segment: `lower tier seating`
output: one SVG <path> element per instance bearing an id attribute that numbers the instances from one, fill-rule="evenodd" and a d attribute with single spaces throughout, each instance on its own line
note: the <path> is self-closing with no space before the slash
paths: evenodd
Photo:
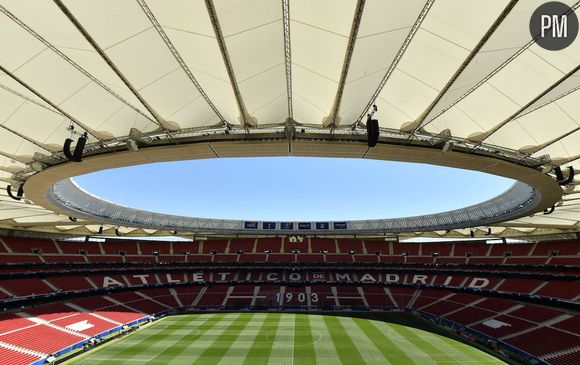
<path id="1" fill-rule="evenodd" d="M 87 341 L 90 337 L 109 332 L 126 324 L 144 318 L 148 314 L 133 312 L 118 312 L 107 310 L 88 312 L 81 311 L 79 307 L 71 306 L 61 303 L 57 303 L 31 308 L 23 308 L 22 312 L 0 314 L 0 365 L 28 364 L 46 357 L 61 350 Z"/>
<path id="2" fill-rule="evenodd" d="M 0 361 L 2 364 L 13 365 L 27 365 L 42 358 L 41 356 L 35 355 L 30 354 L 12 349 L 3 347 L 0 344 Z"/>
<path id="3" fill-rule="evenodd" d="M 367 286 L 314 284 L 308 286 L 269 284 L 259 285 L 243 284 L 235 286 L 225 283 L 209 286 L 140 289 L 134 292 L 121 292 L 108 295 L 75 299 L 68 303 L 57 303 L 31 308 L 23 308 L 21 312 L 0 314 L 0 349 L 4 343 L 48 355 L 56 351 L 151 314 L 181 306 L 220 307 L 224 305 L 237 307 L 260 306 L 292 309 L 310 307 L 356 308 L 371 307 L 385 309 L 396 307 L 412 308 L 447 319 L 494 337 L 536 356 L 553 357 L 554 364 L 563 364 L 568 357 L 558 355 L 557 351 L 571 351 L 580 341 L 577 329 L 579 317 L 569 312 L 496 298 L 488 298 L 466 293 L 456 293 L 449 290 L 423 289 L 393 286 L 384 287 L 371 285 Z M 7 356 L 15 351 L 6 351 Z M 573 352 L 567 353 L 571 359 Z"/>

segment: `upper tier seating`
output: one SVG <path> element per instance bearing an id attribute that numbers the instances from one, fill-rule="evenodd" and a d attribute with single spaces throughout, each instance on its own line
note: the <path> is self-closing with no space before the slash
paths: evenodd
<path id="1" fill-rule="evenodd" d="M 86 262 L 85 257 L 86 256 L 80 255 L 48 255 L 44 254 L 43 257 L 46 262 Z"/>
<path id="2" fill-rule="evenodd" d="M 376 252 L 380 252 L 383 254 L 388 255 L 389 253 L 389 246 L 387 242 L 380 240 L 382 241 L 376 240 L 364 240 L 364 244 L 367 252 L 367 254 L 376 254 Z"/>
<path id="3" fill-rule="evenodd" d="M 282 239 L 280 238 L 259 238 L 258 240 L 257 238 L 256 249 L 256 253 L 262 253 L 266 251 L 270 251 L 273 253 L 280 253 L 281 251 L 282 243 Z"/>
<path id="4" fill-rule="evenodd" d="M 208 240 L 206 241 L 202 241 L 201 245 L 203 246 L 202 253 L 208 254 L 212 252 L 212 251 L 216 251 L 216 253 L 225 253 L 228 242 L 227 240 Z"/>
<path id="5" fill-rule="evenodd" d="M 355 252 L 355 254 L 363 254 L 363 243 L 361 240 L 349 239 L 337 239 L 337 241 L 338 247 L 341 253 L 349 253 L 351 250 Z"/>
<path id="6" fill-rule="evenodd" d="M 511 256 L 527 256 L 530 252 L 533 247 L 534 246 L 530 244 L 523 243 L 521 244 L 496 244 L 492 245 L 492 249 L 488 256 L 504 256 L 507 254 L 511 253 Z"/>
<path id="7" fill-rule="evenodd" d="M 470 254 L 473 256 L 486 256 L 490 246 L 484 243 L 456 243 L 454 246 L 454 256 L 464 257 Z"/>
<path id="8" fill-rule="evenodd" d="M 320 238 L 312 237 L 314 238 L 310 238 L 310 242 L 312 253 L 320 253 L 321 251 L 325 251 L 328 253 L 335 253 L 337 252 L 336 245 L 336 241 L 333 239 Z"/>
<path id="9" fill-rule="evenodd" d="M 34 249 L 39 249 L 43 253 L 59 253 L 53 241 L 46 239 L 32 238 L 10 237 L 2 237 L 2 239 L 7 246 L 15 253 L 32 253 Z"/>
<path id="10" fill-rule="evenodd" d="M 558 251 L 559 255 L 568 255 L 572 256 L 580 254 L 580 245 L 578 241 L 552 241 L 538 244 L 535 249 L 533 253 L 534 256 L 548 256 L 553 251 Z"/>
<path id="11" fill-rule="evenodd" d="M 255 242 L 255 239 L 251 238 L 253 239 L 240 239 L 232 240 L 230 241 L 229 252 L 232 253 L 237 253 L 238 249 L 244 252 L 251 253 L 253 250 Z"/>
<path id="12" fill-rule="evenodd" d="M 170 242 L 156 241 L 139 241 L 138 244 L 142 255 L 153 255 L 155 251 L 162 255 L 166 255 L 170 254 L 171 244 Z"/>
<path id="13" fill-rule="evenodd" d="M 101 252 L 99 244 L 95 242 L 68 242 L 58 241 L 57 244 L 58 246 L 64 254 L 80 254 L 81 250 L 86 252 L 88 254 L 101 254 Z"/>
<path id="14" fill-rule="evenodd" d="M 67 262 L 159 262 L 213 261 L 212 256 L 195 256 L 214 252 L 218 254 L 236 254 L 238 250 L 243 250 L 245 254 L 264 254 L 266 250 L 275 253 L 290 253 L 295 249 L 299 249 L 301 254 L 320 254 L 321 250 L 337 256 L 327 256 L 326 262 L 344 262 L 349 260 L 346 255 L 352 250 L 357 255 L 374 255 L 381 251 L 380 262 L 391 263 L 401 262 L 408 263 L 489 264 L 564 265 L 580 265 L 579 247 L 580 241 L 558 241 L 533 244 L 486 244 L 481 242 L 402 243 L 373 240 L 307 238 L 302 242 L 293 243 L 281 238 L 245 238 L 226 240 L 210 240 L 190 242 L 140 241 L 121 239 L 108 239 L 104 242 L 67 242 L 33 238 L 3 237 L 0 247 L 0 263 Z M 238 259 L 244 263 L 262 259 L 265 256 L 251 256 Z M 372 256 L 355 257 L 356 262 L 376 262 Z M 232 258 L 221 256 L 220 260 L 228 262 L 237 261 Z M 309 258 L 300 258 L 299 261 L 312 262 Z M 33 253 L 33 248 L 39 248 L 38 254 Z M 184 252 L 188 252 L 190 256 L 185 257 Z M 438 257 L 433 257 L 433 253 L 438 253 Z M 561 256 L 551 256 L 557 252 Z M 121 256 L 119 252 L 124 252 L 125 256 Z M 152 255 L 158 251 L 159 256 Z"/>
<path id="15" fill-rule="evenodd" d="M 176 255 L 184 255 L 185 252 L 189 252 L 191 254 L 200 254 L 200 246 L 198 242 L 172 242 L 173 250 L 173 254 Z"/>
<path id="16" fill-rule="evenodd" d="M 106 254 L 112 255 L 116 255 L 121 252 L 125 252 L 125 254 L 130 255 L 138 255 L 137 241 L 107 241 L 101 244 Z"/>
<path id="17" fill-rule="evenodd" d="M 451 252 L 453 248 L 453 245 L 442 243 L 423 243 L 421 244 L 422 254 L 424 256 L 431 256 L 435 253 L 439 255 L 440 256 L 451 256 Z"/>

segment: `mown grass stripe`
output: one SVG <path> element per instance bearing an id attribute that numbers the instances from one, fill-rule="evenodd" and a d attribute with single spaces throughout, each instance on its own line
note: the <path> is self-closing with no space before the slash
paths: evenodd
<path id="1" fill-rule="evenodd" d="M 308 315 L 302 314 L 297 314 L 295 317 L 294 342 L 294 353 L 293 355 L 294 363 L 299 364 L 312 364 L 316 365 L 316 360 L 313 343 L 313 339 L 308 318 Z"/>
<path id="2" fill-rule="evenodd" d="M 359 353 L 364 354 L 364 359 L 367 364 L 390 365 L 390 362 L 383 354 L 375 344 L 361 329 L 351 317 L 338 317 L 339 321 L 345 330 L 347 334 L 352 340 Z"/>
<path id="3" fill-rule="evenodd" d="M 280 318 L 276 331 L 274 340 L 270 354 L 268 365 L 293 365 L 294 361 L 293 357 L 294 353 L 295 314 L 283 314 Z"/>
<path id="4" fill-rule="evenodd" d="M 229 314 L 215 314 L 215 322 L 207 326 L 200 326 L 197 331 L 193 331 L 184 337 L 168 351 L 166 362 L 163 364 L 176 364 L 191 363 L 190 359 L 194 359 L 200 355 L 207 347 L 211 345 L 213 340 L 222 333 L 236 320 L 240 317 L 240 314 L 231 313 Z M 205 340 L 210 339 L 209 343 Z"/>
<path id="5" fill-rule="evenodd" d="M 217 326 L 225 326 L 231 321 L 237 319 L 239 315 L 228 316 L 218 315 L 216 314 L 209 319 L 204 323 L 198 326 L 191 328 L 191 323 L 189 324 L 185 321 L 184 326 L 172 333 L 174 333 L 180 336 L 174 340 L 172 344 L 165 343 L 163 348 L 152 358 L 150 359 L 148 363 L 157 363 L 166 364 L 175 359 L 179 359 L 181 354 L 184 352 L 189 343 L 196 340 Z M 156 345 L 149 343 L 145 343 L 143 345 L 148 347 L 152 347 Z"/>
<path id="6" fill-rule="evenodd" d="M 461 362 L 455 360 L 455 359 L 444 352 L 439 348 L 428 341 L 423 337 L 424 331 L 416 330 L 412 330 L 406 327 L 402 326 L 398 326 L 395 330 L 404 336 L 418 347 L 428 352 L 430 357 L 434 359 L 437 363 L 441 363 L 450 364 L 456 363 L 460 364 Z"/>
<path id="7" fill-rule="evenodd" d="M 363 358 L 352 341 L 352 340 L 345 331 L 338 318 L 333 316 L 326 316 L 323 318 L 328 329 L 341 360 L 342 364 L 366 364 Z"/>
<path id="8" fill-rule="evenodd" d="M 382 332 L 377 329 L 372 323 L 372 320 L 360 319 L 353 319 L 356 324 L 375 345 L 390 362 L 394 364 L 400 364 L 404 363 L 408 364 L 413 363 L 412 359 L 406 354 L 389 338 Z"/>
<path id="9" fill-rule="evenodd" d="M 267 314 L 260 313 L 256 313 L 243 329 L 239 333 L 237 337 L 223 356 L 218 364 L 221 365 L 241 365 L 244 363 L 249 350 L 253 346 L 254 342 L 258 335 L 267 316 Z"/>
<path id="10" fill-rule="evenodd" d="M 460 363 L 495 364 L 501 364 L 503 362 L 491 355 L 471 346 L 443 336 L 438 336 L 431 333 L 427 333 L 426 338 L 445 352 L 450 354 L 454 359 L 458 359 Z"/>
<path id="11" fill-rule="evenodd" d="M 406 336 L 400 334 L 394 329 L 399 327 L 399 325 L 376 321 L 370 321 L 369 323 L 373 326 L 400 349 L 411 361 L 410 363 L 421 365 L 425 364 L 432 365 L 438 363 L 432 358 L 421 348 L 417 346 L 412 342 L 408 340 Z"/>
<path id="12" fill-rule="evenodd" d="M 265 319 L 260 328 L 259 332 L 245 358 L 244 365 L 267 365 L 272 351 L 273 343 L 274 345 L 276 331 L 280 322 L 281 314 L 275 313 L 267 314 Z"/>
<path id="13" fill-rule="evenodd" d="M 99 358 L 99 353 L 103 353 L 107 349 L 113 351 L 117 348 L 122 349 L 126 341 L 138 336 L 143 335 L 143 333 L 149 333 L 145 336 L 148 337 L 164 329 L 157 329 L 157 325 L 153 328 L 149 325 L 141 329 L 140 328 L 138 332 L 134 332 L 126 337 L 121 337 L 114 339 L 107 343 L 93 350 L 88 352 L 82 353 L 66 361 L 62 362 L 62 364 L 70 364 L 79 363 L 82 359 L 89 358 L 89 359 L 84 360 L 83 364 L 96 364 L 105 360 Z M 165 318 L 155 323 L 156 325 L 161 323 L 169 318 Z"/>
<path id="14" fill-rule="evenodd" d="M 209 346 L 206 346 L 205 350 L 200 354 L 195 363 L 201 365 L 205 364 L 209 365 L 218 363 L 228 350 L 234 341 L 235 342 L 240 333 L 254 317 L 254 314 L 246 314 L 238 318 L 219 335 L 212 342 Z"/>
<path id="15" fill-rule="evenodd" d="M 148 326 L 129 336 L 112 342 L 68 361 L 76 364 L 95 365 L 193 364 L 254 365 L 289 365 L 316 364 L 320 365 L 355 364 L 435 364 L 504 364 L 501 360 L 467 345 L 432 333 L 394 324 L 370 320 L 312 315 L 279 314 L 222 313 L 216 314 L 188 315 L 169 317 Z"/>
<path id="16" fill-rule="evenodd" d="M 187 319 L 181 319 L 178 317 L 172 317 L 159 323 L 160 327 L 148 328 L 128 338 L 115 347 L 108 347 L 95 351 L 93 358 L 88 360 L 92 364 L 108 364 L 122 364 L 133 361 L 143 363 L 148 361 L 154 357 L 171 343 L 173 338 L 179 336 L 178 331 L 184 328 L 192 326 L 191 318 Z M 213 314 L 202 318 L 197 318 L 194 322 L 195 328 L 213 319 Z M 87 363 L 87 360 L 83 360 L 83 364 Z"/>
<path id="17" fill-rule="evenodd" d="M 318 315 L 309 315 L 310 326 L 314 340 L 314 348 L 316 359 L 316 363 L 319 365 L 342 365 L 337 351 L 334 345 L 331 335 L 328 330 L 322 316 Z M 316 339 L 319 335 L 319 340 Z"/>

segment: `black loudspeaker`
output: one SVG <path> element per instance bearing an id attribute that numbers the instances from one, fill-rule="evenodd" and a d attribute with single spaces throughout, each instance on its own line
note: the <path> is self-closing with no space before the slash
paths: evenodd
<path id="1" fill-rule="evenodd" d="M 78 139 L 73 155 L 73 161 L 80 162 L 81 162 L 84 148 L 86 144 L 87 140 L 86 134 L 84 135 Z"/>
<path id="2" fill-rule="evenodd" d="M 68 138 L 67 138 L 64 143 L 63 150 L 64 153 L 67 158 L 71 161 L 75 160 L 74 159 L 74 158 L 71 152 L 70 153 L 70 148 L 73 141 L 72 139 Z"/>
<path id="3" fill-rule="evenodd" d="M 13 199 L 19 201 L 21 200 L 24 193 L 23 186 L 24 185 L 20 185 L 18 189 L 16 197 L 12 192 L 12 188 L 9 184 L 6 188 L 6 190 L 9 196 Z"/>
<path id="4" fill-rule="evenodd" d="M 89 135 L 85 132 L 77 141 L 74 152 L 71 153 L 71 146 L 73 141 L 71 138 L 67 138 L 64 143 L 63 147 L 63 151 L 68 160 L 76 162 L 81 162 L 84 148 L 86 144 Z"/>
<path id="5" fill-rule="evenodd" d="M 377 144 L 379 136 L 379 129 L 378 120 L 374 119 L 368 119 L 366 124 L 367 132 L 368 147 L 373 147 Z"/>

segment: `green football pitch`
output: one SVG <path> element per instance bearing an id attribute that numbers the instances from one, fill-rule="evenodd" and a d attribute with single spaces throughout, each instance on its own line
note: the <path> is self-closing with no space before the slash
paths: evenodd
<path id="1" fill-rule="evenodd" d="M 241 364 L 251 365 L 266 364 L 278 365 L 329 364 L 504 364 L 500 360 L 475 348 L 442 336 L 412 328 L 373 320 L 331 316 L 279 313 L 220 313 L 216 314 L 183 315 L 167 317 L 133 334 L 100 347 L 72 359 L 67 364 L 222 364 L 230 365 Z"/>

